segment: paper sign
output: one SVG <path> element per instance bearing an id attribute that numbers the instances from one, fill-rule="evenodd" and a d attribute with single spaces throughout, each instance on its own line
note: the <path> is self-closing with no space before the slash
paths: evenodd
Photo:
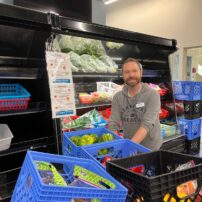
<path id="1" fill-rule="evenodd" d="M 52 115 L 53 118 L 59 118 L 64 117 L 71 116 L 76 114 L 75 100 L 75 96 L 73 83 L 72 74 L 70 63 L 70 59 L 68 54 L 55 52 L 46 52 L 46 56 L 47 68 L 49 80 L 50 93 L 51 97 Z"/>

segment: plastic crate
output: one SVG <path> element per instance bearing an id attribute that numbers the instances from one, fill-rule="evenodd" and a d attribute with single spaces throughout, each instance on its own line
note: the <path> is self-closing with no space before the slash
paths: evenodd
<path id="1" fill-rule="evenodd" d="M 186 140 L 185 136 L 179 136 L 181 137 L 177 137 L 167 141 L 163 143 L 162 147 L 160 147 L 164 150 L 171 151 L 179 153 L 185 153 L 186 149 Z"/>
<path id="2" fill-rule="evenodd" d="M 98 128 L 90 129 L 89 129 L 77 131 L 69 132 L 64 132 L 63 143 L 63 154 L 69 156 L 74 156 L 78 157 L 82 154 L 80 154 L 81 148 L 85 148 L 87 146 L 81 146 L 83 147 L 77 146 L 72 142 L 70 138 L 74 136 L 83 136 L 85 134 L 96 134 L 100 137 L 101 135 L 105 133 L 109 133 L 113 134 L 113 135 L 115 139 L 114 141 L 115 141 L 122 138 L 120 137 L 114 133 L 107 129 L 103 127 Z M 104 143 L 97 143 L 93 145 L 102 145 L 106 143 Z"/>
<path id="3" fill-rule="evenodd" d="M 131 141 L 126 139 L 122 139 L 115 142 L 106 142 L 105 144 L 101 145 L 94 145 L 86 146 L 81 153 L 81 158 L 86 158 L 91 159 L 97 162 L 101 167 L 105 169 L 106 167 L 101 164 L 102 159 L 107 156 L 109 156 L 113 158 L 122 158 L 132 156 L 141 153 L 151 152 L 151 150 L 141 145 L 135 143 Z M 99 155 L 99 151 L 103 149 L 108 149 L 109 153 L 104 155 Z"/>
<path id="4" fill-rule="evenodd" d="M 185 81 L 174 81 L 173 84 L 174 91 L 174 95 L 177 100 L 201 100 L 202 97 L 201 92 L 201 82 Z"/>
<path id="5" fill-rule="evenodd" d="M 11 141 L 13 137 L 13 135 L 10 130 L 7 124 L 0 124 L 0 151 L 2 151 L 8 149 L 10 147 Z"/>
<path id="6" fill-rule="evenodd" d="M 186 119 L 193 119 L 200 118 L 201 108 L 201 101 L 184 101 L 184 115 Z"/>
<path id="7" fill-rule="evenodd" d="M 29 97 L 31 96 L 21 85 L 17 84 L 0 84 L 0 110 L 18 110 L 27 109 L 30 98 Z"/>
<path id="8" fill-rule="evenodd" d="M 197 137 L 199 138 L 196 138 L 192 140 L 186 140 L 186 147 L 187 151 L 186 149 L 187 154 L 195 155 L 200 153 L 200 138 L 202 137 Z"/>
<path id="9" fill-rule="evenodd" d="M 201 119 L 200 118 L 198 119 L 189 120 L 187 119 L 179 118 L 178 121 L 180 134 L 185 135 L 189 141 L 190 140 L 191 140 L 196 138 L 200 136 L 201 123 Z"/>
<path id="10" fill-rule="evenodd" d="M 173 126 L 162 124 L 161 125 L 161 134 L 163 138 L 166 138 L 172 136 L 176 134 L 176 125 L 171 125 Z"/>
<path id="11" fill-rule="evenodd" d="M 37 152 L 32 152 L 28 151 L 26 156 L 12 196 L 11 202 L 51 202 L 49 201 L 58 202 L 70 202 L 74 199 L 99 199 L 103 202 L 115 201 L 121 202 L 125 200 L 127 194 L 127 190 L 118 182 L 105 171 L 97 165 L 92 160 L 86 159 L 81 160 L 76 158 Z M 57 168 L 57 166 L 64 166 L 64 170 L 62 170 L 67 172 L 62 176 L 65 176 L 67 181 L 71 183 L 74 178 L 73 176 L 74 166 L 78 165 L 91 171 L 110 181 L 116 185 L 115 189 L 90 188 L 82 187 L 69 186 L 49 185 L 44 184 L 36 167 L 34 161 L 43 161 L 51 163 Z"/>
<path id="12" fill-rule="evenodd" d="M 129 189 L 129 197 L 133 199 L 139 197 L 143 197 L 145 202 L 162 202 L 165 194 L 170 193 L 171 195 L 175 195 L 177 186 L 188 181 L 198 179 L 198 187 L 200 188 L 202 184 L 202 159 L 192 156 L 173 152 L 163 151 L 157 151 L 144 154 L 140 154 L 132 157 L 122 159 L 112 160 L 107 163 L 107 171 L 114 177 Z M 132 172 L 127 168 L 129 168 L 138 165 L 143 165 L 148 168 L 154 165 L 157 169 L 156 172 L 156 176 L 149 177 Z M 172 166 L 186 163 L 194 159 L 196 166 L 191 168 L 167 173 L 167 166 Z M 142 199 L 138 201 L 143 201 Z M 180 201 L 179 199 L 175 201 Z M 135 200 L 128 200 L 133 201 Z"/>
<path id="13" fill-rule="evenodd" d="M 114 95 L 119 91 L 122 90 L 122 86 L 119 85 L 112 82 L 96 82 L 97 86 L 97 91 L 100 92 L 104 92 L 109 94 L 109 98 L 112 100 Z"/>
<path id="14" fill-rule="evenodd" d="M 201 107 L 200 112 L 200 117 L 202 117 L 202 99 L 200 103 L 200 109 Z"/>

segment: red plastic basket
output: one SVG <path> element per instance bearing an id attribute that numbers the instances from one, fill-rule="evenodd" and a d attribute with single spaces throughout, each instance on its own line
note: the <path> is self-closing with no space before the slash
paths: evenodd
<path id="1" fill-rule="evenodd" d="M 20 99 L 12 99 L 4 100 L 0 100 L 0 110 L 20 110 L 27 109 L 29 101 L 30 101 L 30 98 L 24 98 Z"/>
<path id="2" fill-rule="evenodd" d="M 0 110 L 4 111 L 7 110 L 22 110 L 27 109 L 28 105 L 29 100 L 30 102 L 30 93 L 19 84 L 0 84 Z"/>

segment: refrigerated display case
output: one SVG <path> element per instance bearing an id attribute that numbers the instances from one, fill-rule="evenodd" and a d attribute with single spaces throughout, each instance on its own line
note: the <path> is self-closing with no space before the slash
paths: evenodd
<path id="1" fill-rule="evenodd" d="M 127 31 L 99 25 L 78 21 L 55 14 L 45 13 L 35 11 L 15 6 L 11 6 L 0 4 L 0 84 L 18 83 L 22 85 L 31 95 L 27 109 L 20 110 L 0 111 L 0 124 L 7 124 L 14 136 L 9 149 L 0 152 L 0 200 L 3 201 L 9 200 L 19 172 L 25 154 L 28 149 L 53 153 L 61 153 L 62 127 L 61 129 L 60 119 L 51 119 L 51 113 L 49 87 L 47 75 L 45 58 L 46 42 L 53 43 L 52 39 L 60 38 L 65 35 L 81 39 L 96 40 L 101 46 L 104 51 L 104 54 L 111 58 L 116 64 L 118 68 L 114 71 L 96 72 L 73 72 L 73 78 L 75 85 L 76 96 L 80 93 L 90 93 L 98 91 L 96 82 L 113 82 L 119 85 L 123 85 L 123 80 L 120 67 L 123 61 L 129 57 L 133 57 L 139 60 L 143 66 L 144 71 L 143 78 L 143 82 L 151 83 L 157 85 L 166 91 L 161 98 L 163 103 L 168 102 L 174 106 L 171 110 L 162 108 L 168 111 L 166 119 L 160 121 L 164 124 L 171 123 L 176 126 L 176 116 L 175 105 L 173 97 L 171 79 L 168 56 L 176 50 L 176 41 L 134 32 Z M 81 115 L 93 109 L 102 109 L 109 108 L 111 104 L 110 100 L 107 102 L 102 102 L 82 104 L 77 101 L 77 115 Z M 173 133 L 173 137 L 178 136 Z M 3 162 L 12 162 L 8 164 Z"/>
<path id="2" fill-rule="evenodd" d="M 50 26 L 41 23 L 33 22 L 38 20 L 32 14 L 32 12 L 24 9 L 20 9 L 10 6 L 0 5 L 0 78 L 0 93 L 1 95 L 0 124 L 6 124 L 12 133 L 13 137 L 8 149 L 5 149 L 2 143 L 0 147 L 0 201 L 9 201 L 11 195 L 23 161 L 27 150 L 34 150 L 55 153 L 57 153 L 57 146 L 55 136 L 54 122 L 51 117 L 50 103 L 50 99 L 48 81 L 46 70 L 45 55 L 45 42 L 50 33 Z M 28 106 L 23 108 L 19 103 L 20 97 L 16 97 L 15 103 L 6 103 L 2 96 L 7 91 L 6 98 L 11 99 L 11 94 L 15 95 L 13 86 L 8 86 L 11 84 L 20 84 L 30 95 Z M 30 22 L 23 21 L 22 18 L 26 18 L 30 18 Z M 0 140 L 2 137 L 2 130 L 0 134 Z M 12 104 L 15 108 L 8 106 Z M 39 13 L 38 17 L 41 19 Z"/>

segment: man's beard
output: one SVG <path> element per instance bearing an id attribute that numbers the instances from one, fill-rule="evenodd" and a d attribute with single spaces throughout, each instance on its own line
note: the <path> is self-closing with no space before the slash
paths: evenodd
<path id="1" fill-rule="evenodd" d="M 125 82 L 129 87 L 133 88 L 138 85 L 141 81 L 141 78 L 135 78 L 136 82 L 131 83 L 129 82 L 130 80 L 129 78 L 127 82 L 127 79 Z"/>

